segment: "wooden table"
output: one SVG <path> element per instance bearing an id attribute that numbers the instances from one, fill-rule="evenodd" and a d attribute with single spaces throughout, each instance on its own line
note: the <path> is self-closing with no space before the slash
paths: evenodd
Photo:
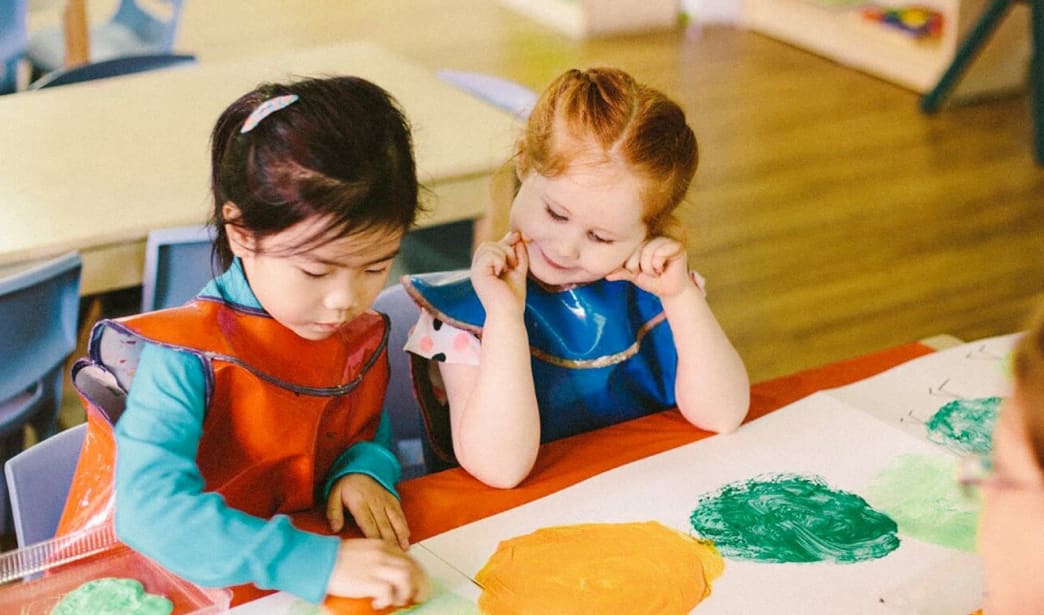
<path id="1" fill-rule="evenodd" d="M 439 81 L 431 72 L 413 65 L 376 46 L 364 42 L 309 49 L 227 63 L 201 65 L 83 83 L 0 98 L 0 141 L 5 149 L 0 167 L 0 267 L 79 249 L 84 261 L 81 293 L 92 294 L 140 284 L 145 240 L 150 229 L 204 223 L 211 208 L 209 193 L 209 133 L 220 112 L 237 97 L 263 81 L 336 74 L 353 74 L 372 80 L 392 93 L 401 103 L 413 127 L 419 179 L 432 193 L 430 214 L 420 221 L 421 227 L 480 217 L 488 199 L 488 175 L 505 161 L 519 129 L 515 118 Z"/>

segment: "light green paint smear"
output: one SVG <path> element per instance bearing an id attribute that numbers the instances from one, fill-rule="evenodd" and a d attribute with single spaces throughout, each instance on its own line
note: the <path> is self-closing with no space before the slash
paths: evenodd
<path id="1" fill-rule="evenodd" d="M 169 615 L 173 610 L 173 603 L 165 597 L 145 592 L 142 583 L 132 578 L 107 577 L 86 582 L 63 596 L 59 603 L 50 611 L 50 615 Z"/>
<path id="2" fill-rule="evenodd" d="M 854 563 L 883 557 L 899 546 L 896 523 L 886 515 L 875 510 L 858 495 L 830 488 L 820 477 L 791 474 L 773 474 L 728 484 L 714 492 L 701 496 L 690 518 L 691 525 L 700 536 L 713 542 L 724 557 L 778 563 L 830 561 L 838 563 Z"/>
<path id="3" fill-rule="evenodd" d="M 288 608 L 285 615 L 329 615 L 329 611 L 321 606 L 310 603 L 296 598 L 293 603 Z"/>
<path id="4" fill-rule="evenodd" d="M 979 511 L 979 504 L 963 498 L 954 478 L 955 472 L 954 461 L 910 454 L 898 457 L 875 477 L 866 490 L 867 499 L 876 508 L 885 512 L 897 522 L 900 533 L 922 541 L 965 551 L 974 551 Z"/>
<path id="5" fill-rule="evenodd" d="M 961 453 L 973 453 L 988 454 L 992 448 L 992 435 L 1002 398 L 998 397 L 954 400 L 940 407 L 926 424 L 929 440 Z"/>
<path id="6" fill-rule="evenodd" d="M 447 589 L 437 582 L 433 582 L 432 594 L 428 600 L 420 604 L 394 612 L 397 614 L 422 615 L 480 615 L 478 605 Z"/>

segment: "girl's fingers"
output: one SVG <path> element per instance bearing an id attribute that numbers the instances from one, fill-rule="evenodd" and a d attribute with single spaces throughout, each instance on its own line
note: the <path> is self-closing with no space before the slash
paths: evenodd
<path id="1" fill-rule="evenodd" d="M 673 241 L 666 241 L 656 247 L 655 252 L 657 258 L 661 259 L 661 263 L 666 263 L 669 261 L 679 257 L 685 256 L 685 251 L 683 247 L 680 243 Z"/>
<path id="2" fill-rule="evenodd" d="M 424 589 L 423 582 L 425 576 L 416 564 L 406 554 L 402 554 L 394 562 L 390 562 L 381 568 L 379 574 L 390 594 L 386 596 L 389 601 L 383 606 L 402 606 L 407 604 L 419 594 Z"/>
<path id="3" fill-rule="evenodd" d="M 662 275 L 669 260 L 677 256 L 684 251 L 682 246 L 676 241 L 660 237 L 651 240 L 645 244 L 641 250 L 641 270 L 651 274 Z"/>
<path id="4" fill-rule="evenodd" d="M 414 584 L 415 592 L 412 598 L 417 603 L 426 601 L 431 596 L 432 588 L 430 581 L 426 573 L 417 565 L 414 577 Z"/>
<path id="5" fill-rule="evenodd" d="M 497 244 L 488 244 L 479 248 L 474 257 L 473 264 L 478 268 L 472 270 L 482 272 L 487 271 L 493 274 L 495 277 L 500 275 L 504 268 L 506 260 L 506 256 L 502 248 Z"/>
<path id="6" fill-rule="evenodd" d="M 521 239 L 521 235 L 518 231 L 512 230 L 507 233 L 502 239 L 499 243 L 503 245 L 510 246 L 515 244 Z"/>
<path id="7" fill-rule="evenodd" d="M 528 248 L 525 241 L 521 238 L 520 234 L 519 240 L 515 245 L 514 251 L 516 264 L 514 265 L 524 273 L 528 272 Z"/>
<path id="8" fill-rule="evenodd" d="M 327 505 L 326 516 L 332 532 L 340 532 L 344 525 L 344 508 L 340 497 L 339 492 L 327 499 Z"/>
<path id="9" fill-rule="evenodd" d="M 380 538 L 389 542 L 399 545 L 400 543 L 397 533 L 388 517 L 387 512 L 384 514 L 374 515 L 374 523 L 377 529 Z"/>
<path id="10" fill-rule="evenodd" d="M 643 248 L 640 255 L 639 262 L 639 272 L 644 273 L 650 273 L 653 271 L 652 264 L 652 255 L 650 250 Z"/>
<path id="11" fill-rule="evenodd" d="M 352 511 L 355 522 L 366 538 L 382 538 L 377 522 L 368 507 L 364 511 L 356 512 Z"/>
<path id="12" fill-rule="evenodd" d="M 388 517 L 398 545 L 404 550 L 409 549 L 409 540 L 410 532 L 405 519 L 400 510 L 393 509 L 388 509 Z"/>
<path id="13" fill-rule="evenodd" d="M 624 265 L 624 268 L 633 274 L 640 272 L 640 266 L 641 250 L 638 250 L 630 255 Z"/>
<path id="14" fill-rule="evenodd" d="M 373 595 L 371 603 L 372 608 L 377 612 L 393 605 L 393 600 L 395 592 L 394 586 L 390 584 L 383 584 L 377 583 Z"/>
<path id="15" fill-rule="evenodd" d="M 652 260 L 652 269 L 657 275 L 661 275 L 664 273 L 669 257 L 658 251 L 654 253 Z"/>

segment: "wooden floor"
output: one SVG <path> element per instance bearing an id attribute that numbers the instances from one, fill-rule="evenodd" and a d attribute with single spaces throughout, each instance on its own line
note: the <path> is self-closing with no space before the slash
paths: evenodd
<path id="1" fill-rule="evenodd" d="M 702 162 L 683 216 L 693 228 L 690 265 L 708 277 L 711 305 L 745 360 L 754 381 L 940 333 L 971 339 L 1016 331 L 1044 290 L 1044 168 L 1035 166 L 1031 152 L 1029 111 L 1025 93 L 974 104 L 951 106 L 933 118 L 919 114 L 917 94 L 756 34 L 722 27 L 583 41 L 568 39 L 489 0 L 224 0 L 186 3 L 177 47 L 208 62 L 348 40 L 371 40 L 428 69 L 450 68 L 482 71 L 510 78 L 537 89 L 566 68 L 602 64 L 617 65 L 665 91 L 685 106 L 700 142 Z"/>

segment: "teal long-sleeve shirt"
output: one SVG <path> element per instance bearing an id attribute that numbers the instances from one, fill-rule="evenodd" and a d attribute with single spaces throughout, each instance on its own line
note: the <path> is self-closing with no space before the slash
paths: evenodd
<path id="1" fill-rule="evenodd" d="M 220 494 L 203 491 L 204 482 L 195 461 L 205 412 L 205 368 L 195 355 L 153 344 L 144 345 L 124 411 L 114 430 L 117 443 L 115 527 L 120 540 L 186 579 L 202 586 L 221 587 L 251 583 L 263 588 L 283 590 L 315 603 L 322 601 L 341 540 L 296 529 L 285 514 L 266 519 L 249 515 L 228 506 Z M 339 456 L 327 477 L 321 493 L 324 501 L 335 480 L 349 473 L 361 473 L 371 476 L 392 493 L 402 471 L 392 451 L 390 423 L 384 415 L 373 441 L 356 442 Z M 230 270 L 206 286 L 200 295 L 223 297 L 226 301 L 261 310 L 237 260 Z"/>

